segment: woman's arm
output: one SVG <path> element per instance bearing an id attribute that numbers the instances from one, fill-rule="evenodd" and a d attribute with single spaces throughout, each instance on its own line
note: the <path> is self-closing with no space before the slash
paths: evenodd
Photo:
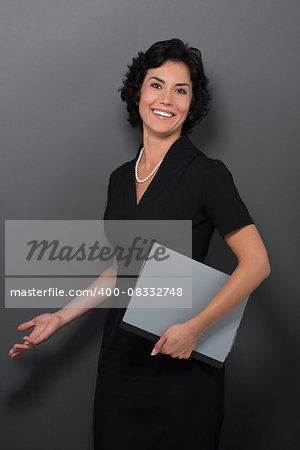
<path id="1" fill-rule="evenodd" d="M 263 280 L 269 276 L 271 271 L 267 251 L 254 223 L 227 234 L 223 237 L 237 258 L 238 264 L 236 268 L 227 281 L 218 293 L 202 311 L 188 322 L 198 337 L 205 332 L 208 328 L 225 315 L 245 299 L 260 285 Z"/>
<path id="2" fill-rule="evenodd" d="M 78 296 L 57 312 L 55 314 L 61 318 L 64 325 L 70 322 L 103 303 L 111 297 L 108 295 L 102 295 L 98 293 L 102 288 L 104 292 L 114 291 L 113 290 L 115 287 L 116 283 L 118 267 L 116 259 L 114 255 L 114 260 L 113 264 L 106 269 L 92 284 L 85 289 L 94 291 L 95 287 L 98 294 L 92 297 L 83 296 Z"/>
<path id="3" fill-rule="evenodd" d="M 45 341 L 57 331 L 70 322 L 106 301 L 111 296 L 107 295 L 100 295 L 99 290 L 103 289 L 104 293 L 110 292 L 107 290 L 109 289 L 113 290 L 116 284 L 117 274 L 117 270 L 118 270 L 116 258 L 114 256 L 114 261 L 112 265 L 107 268 L 87 289 L 95 290 L 99 293 L 91 298 L 83 295 L 75 298 L 64 307 L 55 313 L 46 313 L 35 317 L 29 321 L 21 324 L 17 327 L 18 331 L 24 331 L 34 327 L 31 333 L 27 336 L 23 337 L 25 343 L 19 344 L 14 344 L 8 354 L 13 358 Z"/>
<path id="4" fill-rule="evenodd" d="M 182 358 L 189 358 L 196 344 L 197 340 L 207 329 L 224 316 L 245 299 L 260 285 L 263 280 L 269 276 L 271 271 L 268 257 L 266 249 L 255 225 L 251 224 L 246 226 L 225 235 L 224 238 L 227 243 L 238 259 L 238 265 L 227 281 L 217 294 L 201 312 L 190 320 L 182 324 L 177 324 L 169 328 L 165 332 L 157 342 L 152 351 L 151 355 L 155 355 L 159 353 L 169 354 L 173 357 Z"/>

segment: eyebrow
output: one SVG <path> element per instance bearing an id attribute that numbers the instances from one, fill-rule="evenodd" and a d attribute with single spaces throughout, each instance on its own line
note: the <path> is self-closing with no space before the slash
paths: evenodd
<path id="1" fill-rule="evenodd" d="M 154 76 L 155 77 L 150 77 L 148 81 L 152 79 L 155 79 L 160 82 L 165 83 L 165 81 L 164 80 Z M 176 83 L 175 86 L 186 86 L 190 87 L 190 85 L 186 83 Z"/>

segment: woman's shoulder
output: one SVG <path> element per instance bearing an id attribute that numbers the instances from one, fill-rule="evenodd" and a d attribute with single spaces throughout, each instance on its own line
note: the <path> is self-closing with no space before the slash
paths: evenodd
<path id="1" fill-rule="evenodd" d="M 201 148 L 201 149 L 196 145 L 189 139 L 188 141 L 190 149 L 193 151 L 193 155 L 196 155 L 193 159 L 193 166 L 198 170 L 200 169 L 209 174 L 215 174 L 227 172 L 231 172 L 230 171 L 227 166 L 221 159 L 215 158 L 208 156 L 207 152 Z"/>
<path id="2" fill-rule="evenodd" d="M 117 167 L 111 172 L 110 177 L 111 178 L 116 178 L 128 174 L 128 171 L 132 168 L 133 162 L 135 160 L 131 160 L 124 163 Z"/>
<path id="3" fill-rule="evenodd" d="M 227 175 L 232 176 L 231 172 L 227 165 L 222 160 L 218 158 L 214 158 L 209 156 L 201 150 L 198 149 L 199 151 L 198 155 L 194 158 L 193 163 L 194 168 L 203 175 L 205 175 L 208 177 L 215 177 Z"/>
<path id="4" fill-rule="evenodd" d="M 209 157 L 201 151 L 201 154 L 198 158 L 195 158 L 195 164 L 197 177 L 203 189 L 204 197 L 207 193 L 211 199 L 211 195 L 220 195 L 220 199 L 224 195 L 228 197 L 232 196 L 233 198 L 238 192 L 236 182 L 231 170 L 225 162 L 218 158 Z"/>

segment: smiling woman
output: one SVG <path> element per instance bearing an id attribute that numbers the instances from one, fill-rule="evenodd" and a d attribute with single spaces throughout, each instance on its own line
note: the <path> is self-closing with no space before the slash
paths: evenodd
<path id="1" fill-rule="evenodd" d="M 126 309 L 111 309 L 107 317 L 100 354 L 94 408 L 94 427 L 95 449 L 141 448 L 145 450 L 164 449 L 200 448 L 204 450 L 217 450 L 223 419 L 225 366 L 219 369 L 190 357 L 196 342 L 206 329 L 249 295 L 268 274 L 268 263 L 265 249 L 246 206 L 240 197 L 230 172 L 222 161 L 209 158 L 194 145 L 187 135 L 208 112 L 209 94 L 200 51 L 176 39 L 154 43 L 147 51 L 134 58 L 120 88 L 122 100 L 126 101 L 130 125 L 140 126 L 142 137 L 135 158 L 114 170 L 109 179 L 108 198 L 104 219 L 172 220 L 189 219 L 193 221 L 192 238 L 192 252 L 194 260 L 204 261 L 213 232 L 216 227 L 240 260 L 239 265 L 226 288 L 222 288 L 206 309 L 187 322 L 171 326 L 154 345 L 151 341 L 121 329 L 120 324 Z"/>

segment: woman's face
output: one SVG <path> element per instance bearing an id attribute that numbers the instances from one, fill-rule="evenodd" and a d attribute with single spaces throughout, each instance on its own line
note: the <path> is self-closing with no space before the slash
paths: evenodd
<path id="1" fill-rule="evenodd" d="M 161 136 L 168 136 L 175 133 L 180 134 L 182 126 L 187 116 L 192 99 L 192 84 L 188 67 L 183 62 L 174 62 L 167 60 L 160 67 L 149 69 L 144 80 L 140 91 L 139 112 L 143 122 L 143 129 L 149 133 Z"/>

